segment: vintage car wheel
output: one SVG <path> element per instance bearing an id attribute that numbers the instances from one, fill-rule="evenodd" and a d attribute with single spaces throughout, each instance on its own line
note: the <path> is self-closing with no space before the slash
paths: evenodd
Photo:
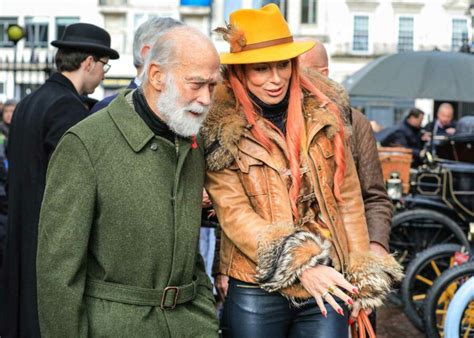
<path id="1" fill-rule="evenodd" d="M 405 277 L 402 282 L 401 289 L 401 295 L 404 306 L 404 312 L 417 329 L 423 332 L 423 302 L 429 289 L 432 285 L 437 277 L 444 271 L 453 266 L 455 253 L 461 251 L 462 246 L 457 244 L 439 244 L 425 250 L 417 255 L 407 267 Z"/>
<path id="2" fill-rule="evenodd" d="M 397 258 L 402 265 L 407 266 L 416 254 L 436 244 L 453 243 L 457 243 L 469 248 L 469 241 L 460 226 L 453 220 L 447 216 L 437 211 L 425 209 L 417 209 L 413 210 L 405 210 L 395 215 L 392 220 L 392 225 L 390 237 L 390 250 L 397 252 Z"/>
<path id="3" fill-rule="evenodd" d="M 440 275 L 428 292 L 424 305 L 424 314 L 425 332 L 428 338 L 444 337 L 444 323 L 449 304 L 455 293 L 464 282 L 474 275 L 474 262 L 470 262 L 461 265 L 455 266 Z M 462 324 L 460 332 L 462 337 L 474 337 L 474 302 L 471 302 L 463 314 Z"/>

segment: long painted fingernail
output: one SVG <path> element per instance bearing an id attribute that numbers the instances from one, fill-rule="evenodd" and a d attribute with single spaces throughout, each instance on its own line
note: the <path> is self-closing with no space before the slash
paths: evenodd
<path id="1" fill-rule="evenodd" d="M 326 318 L 327 318 L 327 311 L 322 311 L 322 315 Z"/>
<path id="2" fill-rule="evenodd" d="M 352 299 L 350 297 L 347 302 L 349 303 L 347 304 L 353 305 L 354 303 Z"/>
<path id="3" fill-rule="evenodd" d="M 348 323 L 349 326 L 354 324 L 355 322 L 355 320 L 351 317 L 350 316 Z"/>
<path id="4" fill-rule="evenodd" d="M 340 308 L 336 311 L 342 316 L 344 316 L 344 313 L 342 309 Z"/>
<path id="5" fill-rule="evenodd" d="M 356 294 L 359 292 L 358 287 L 357 289 L 356 287 L 352 289 L 353 293 L 357 293 Z"/>

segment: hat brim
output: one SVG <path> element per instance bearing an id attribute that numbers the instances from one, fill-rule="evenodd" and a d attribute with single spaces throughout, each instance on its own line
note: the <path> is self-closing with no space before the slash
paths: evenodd
<path id="1" fill-rule="evenodd" d="M 107 56 L 111 59 L 119 59 L 119 53 L 114 49 L 103 46 L 97 44 L 80 42 L 64 41 L 58 40 L 54 40 L 50 44 L 58 48 L 68 48 L 91 53 L 101 55 Z"/>
<path id="2" fill-rule="evenodd" d="M 315 46 L 315 41 L 297 41 L 268 47 L 234 53 L 221 53 L 220 58 L 221 64 L 245 64 L 280 61 L 294 58 L 306 52 Z"/>

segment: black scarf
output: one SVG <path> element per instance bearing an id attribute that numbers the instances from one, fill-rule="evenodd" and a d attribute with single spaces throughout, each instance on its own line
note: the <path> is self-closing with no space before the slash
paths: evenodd
<path id="1" fill-rule="evenodd" d="M 135 110 L 153 132 L 156 135 L 165 138 L 173 143 L 175 142 L 175 133 L 169 129 L 168 125 L 155 114 L 149 106 L 143 93 L 143 89 L 139 87 L 133 94 L 133 102 Z"/>
<path id="2" fill-rule="evenodd" d="M 272 123 L 286 136 L 286 125 L 288 109 L 289 99 L 289 88 L 286 94 L 282 101 L 276 104 L 267 104 L 265 103 L 252 93 L 249 91 L 248 93 L 251 99 L 260 109 L 261 115 Z"/>

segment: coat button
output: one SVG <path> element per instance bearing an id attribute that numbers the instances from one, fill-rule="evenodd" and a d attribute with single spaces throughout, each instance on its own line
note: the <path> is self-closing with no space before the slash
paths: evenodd
<path id="1" fill-rule="evenodd" d="M 151 150 L 155 151 L 159 148 L 158 147 L 157 143 L 152 143 L 150 147 Z"/>
<path id="2" fill-rule="evenodd" d="M 317 171 L 321 171 L 321 165 L 318 165 L 317 169 L 319 170 Z"/>
<path id="3" fill-rule="evenodd" d="M 329 156 L 329 151 L 327 151 L 325 152 L 326 156 Z"/>

